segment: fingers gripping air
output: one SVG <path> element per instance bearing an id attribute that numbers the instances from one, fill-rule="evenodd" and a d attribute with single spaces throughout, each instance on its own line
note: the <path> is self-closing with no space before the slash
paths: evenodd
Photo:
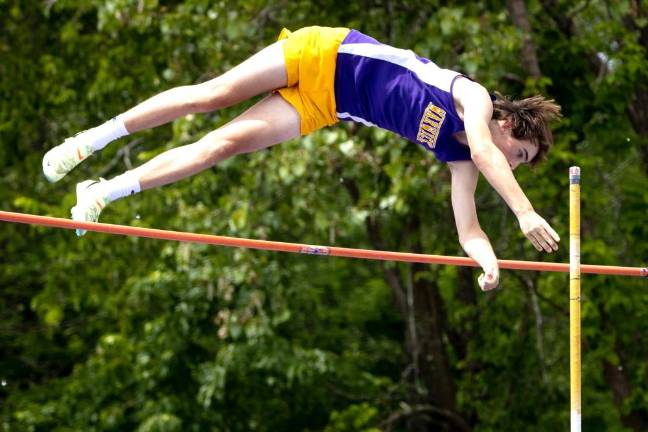
<path id="1" fill-rule="evenodd" d="M 533 211 L 530 211 L 523 214 L 519 217 L 519 221 L 520 227 L 526 237 L 531 241 L 533 245 L 538 251 L 543 251 L 550 252 L 558 250 L 558 243 L 560 239 L 559 235 L 553 229 L 543 218 Z"/>

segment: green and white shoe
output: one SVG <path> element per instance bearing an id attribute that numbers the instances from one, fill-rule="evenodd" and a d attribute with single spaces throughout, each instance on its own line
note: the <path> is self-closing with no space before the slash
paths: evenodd
<path id="1" fill-rule="evenodd" d="M 93 153 L 91 146 L 84 143 L 79 134 L 75 136 L 68 138 L 61 144 L 49 150 L 43 158 L 42 162 L 43 172 L 48 181 L 55 182 L 59 180 L 63 177 L 81 162 Z"/>
<path id="2" fill-rule="evenodd" d="M 77 204 L 71 210 L 71 218 L 76 221 L 93 222 L 97 222 L 101 212 L 110 201 L 100 192 L 99 184 L 105 181 L 103 178 L 98 181 L 92 180 L 87 180 L 77 184 L 76 189 Z M 87 230 L 77 229 L 76 234 L 83 237 Z"/>

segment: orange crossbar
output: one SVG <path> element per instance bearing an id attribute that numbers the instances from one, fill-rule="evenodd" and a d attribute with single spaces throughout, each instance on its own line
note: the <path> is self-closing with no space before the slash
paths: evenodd
<path id="1" fill-rule="evenodd" d="M 38 225 L 69 229 L 80 229 L 111 234 L 187 242 L 210 244 L 224 246 L 318 255 L 377 260 L 411 262 L 431 264 L 440 264 L 479 267 L 472 258 L 359 249 L 327 246 L 321 246 L 230 237 L 147 228 L 101 223 L 75 221 L 67 219 L 19 213 L 0 211 L 0 220 L 9 222 Z M 499 266 L 503 269 L 558 272 L 569 273 L 569 265 L 565 263 L 559 263 L 505 260 L 498 260 Z M 593 265 L 581 265 L 581 273 L 648 277 L 648 268 Z"/>

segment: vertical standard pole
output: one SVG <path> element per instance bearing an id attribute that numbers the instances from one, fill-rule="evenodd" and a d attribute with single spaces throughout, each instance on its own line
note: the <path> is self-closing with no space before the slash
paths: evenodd
<path id="1" fill-rule="evenodd" d="M 569 169 L 570 187 L 570 374 L 571 406 L 571 432 L 581 432 L 581 329 L 580 306 L 581 297 L 580 288 L 580 191 L 580 168 L 575 166 Z"/>

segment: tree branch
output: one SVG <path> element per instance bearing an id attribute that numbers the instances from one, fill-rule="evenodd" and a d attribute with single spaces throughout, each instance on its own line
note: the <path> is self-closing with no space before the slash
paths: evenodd
<path id="1" fill-rule="evenodd" d="M 541 78 L 542 74 L 540 69 L 536 51 L 536 46 L 532 38 L 532 31 L 528 16 L 527 8 L 523 0 L 507 0 L 507 8 L 514 24 L 523 35 L 524 39 L 522 51 L 522 65 L 526 73 L 530 76 L 536 79 Z"/>
<path id="2" fill-rule="evenodd" d="M 99 172 L 98 176 L 103 178 L 107 174 L 119 163 L 120 159 L 122 159 L 128 170 L 134 168 L 130 159 L 130 151 L 136 146 L 142 142 L 143 138 L 138 138 L 131 141 L 119 149 L 111 161 Z"/>

